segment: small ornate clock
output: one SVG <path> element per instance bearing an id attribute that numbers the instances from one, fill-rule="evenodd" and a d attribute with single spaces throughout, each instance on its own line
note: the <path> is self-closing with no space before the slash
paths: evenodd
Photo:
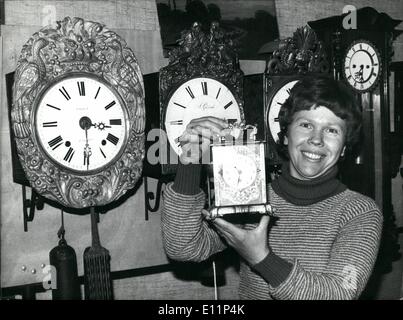
<path id="1" fill-rule="evenodd" d="M 214 176 L 215 204 L 216 207 L 227 206 L 263 204 L 267 202 L 266 193 L 264 149 L 264 143 L 250 143 L 246 145 L 218 146 L 212 146 Z"/>
<path id="2" fill-rule="evenodd" d="M 230 39 L 219 27 L 217 22 L 212 22 L 209 34 L 203 31 L 199 23 L 195 22 L 190 30 L 183 31 L 178 47 L 170 52 L 170 61 L 168 65 L 160 70 L 160 103 L 161 127 L 166 133 L 169 144 L 169 153 L 168 160 L 175 159 L 173 163 L 162 163 L 162 174 L 171 174 L 175 172 L 177 160 L 182 151 L 177 139 L 185 130 L 188 123 L 193 119 L 205 116 L 214 116 L 234 122 L 240 122 L 244 121 L 242 84 L 243 74 L 239 67 L 237 55 Z"/>
<path id="3" fill-rule="evenodd" d="M 359 92 L 367 92 L 374 88 L 377 84 L 381 75 L 381 61 L 382 61 L 378 51 L 374 44 L 366 40 L 361 39 L 352 42 L 347 49 L 344 59 L 343 74 L 346 81 L 352 88 Z"/>
<path id="4" fill-rule="evenodd" d="M 145 114 L 143 81 L 139 66 L 133 53 L 126 45 L 123 39 L 100 24 L 77 18 L 71 19 L 67 17 L 55 27 L 45 27 L 31 37 L 23 48 L 17 67 L 13 92 L 12 125 L 15 134 L 18 154 L 27 177 L 33 187 L 42 195 L 67 207 L 80 208 L 105 205 L 117 199 L 134 186 L 141 175 L 144 152 L 144 132 Z"/>

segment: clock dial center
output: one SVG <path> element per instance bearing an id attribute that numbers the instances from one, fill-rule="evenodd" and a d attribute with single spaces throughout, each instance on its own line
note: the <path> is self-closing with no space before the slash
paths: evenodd
<path id="1" fill-rule="evenodd" d="M 83 130 L 87 130 L 91 128 L 92 124 L 92 122 L 90 118 L 86 116 L 84 116 L 80 118 L 79 123 L 80 126 Z"/>

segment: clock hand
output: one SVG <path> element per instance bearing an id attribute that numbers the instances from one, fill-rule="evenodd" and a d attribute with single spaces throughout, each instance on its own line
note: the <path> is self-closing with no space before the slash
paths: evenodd
<path id="1" fill-rule="evenodd" d="M 86 143 L 84 149 L 84 165 L 88 166 L 87 167 L 87 171 L 89 168 L 89 161 L 90 157 L 92 154 L 91 148 L 88 143 L 88 128 L 85 128 Z"/>
<path id="2" fill-rule="evenodd" d="M 238 186 L 241 180 L 241 175 L 242 171 L 237 168 L 239 167 L 235 166 L 234 167 L 236 170 L 238 174 L 238 178 L 237 185 Z"/>
<path id="3" fill-rule="evenodd" d="M 104 130 L 106 128 L 110 128 L 112 127 L 104 124 L 106 123 L 101 122 L 92 124 L 90 124 L 96 128 L 98 128 L 100 130 Z"/>
<path id="4" fill-rule="evenodd" d="M 365 80 L 363 78 L 363 70 L 364 66 L 362 65 L 361 64 L 360 69 L 357 73 L 356 71 L 356 76 L 355 78 L 360 81 L 361 81 Z"/>
<path id="5" fill-rule="evenodd" d="M 92 153 L 88 143 L 88 129 L 90 129 L 92 125 L 92 122 L 90 118 L 86 116 L 84 116 L 80 118 L 79 122 L 79 126 L 85 131 L 86 143 L 84 149 L 84 165 L 88 166 L 87 167 L 87 171 L 89 168 L 89 157 L 90 157 Z"/>

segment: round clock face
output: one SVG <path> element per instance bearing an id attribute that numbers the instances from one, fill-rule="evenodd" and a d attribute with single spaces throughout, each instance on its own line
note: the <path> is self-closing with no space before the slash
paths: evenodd
<path id="1" fill-rule="evenodd" d="M 249 187 L 256 180 L 257 170 L 256 164 L 254 160 L 247 156 L 236 154 L 235 158 L 229 157 L 227 158 L 231 160 L 223 163 L 222 172 L 223 179 L 227 185 L 239 190 Z"/>
<path id="2" fill-rule="evenodd" d="M 212 116 L 223 119 L 240 122 L 241 120 L 241 110 L 236 99 L 228 87 L 215 79 L 201 77 L 192 79 L 184 83 L 178 88 L 174 92 L 170 98 L 166 108 L 164 124 L 168 139 L 173 150 L 180 156 L 182 150 L 178 143 L 178 139 L 182 134 L 191 120 L 199 117 Z"/>
<path id="3" fill-rule="evenodd" d="M 57 165 L 72 171 L 85 174 L 100 170 L 112 162 L 121 152 L 125 144 L 127 132 L 126 110 L 119 95 L 102 81 L 94 77 L 84 76 L 70 76 L 54 83 L 44 92 L 36 105 L 35 115 L 33 119 L 37 140 L 49 158 Z"/>
<path id="4" fill-rule="evenodd" d="M 360 40 L 352 43 L 352 44 L 347 51 L 344 62 L 344 76 L 348 83 L 356 90 L 362 92 L 370 90 L 378 81 L 380 74 L 380 63 L 379 54 L 375 48 L 375 46 L 367 41 Z"/>
<path id="5" fill-rule="evenodd" d="M 290 93 L 290 91 L 293 87 L 299 80 L 293 80 L 285 84 L 275 93 L 270 102 L 269 105 L 267 117 L 267 121 L 268 125 L 273 141 L 277 143 L 279 139 L 278 135 L 281 131 L 279 119 L 279 114 L 281 107 L 284 103 L 288 97 Z"/>

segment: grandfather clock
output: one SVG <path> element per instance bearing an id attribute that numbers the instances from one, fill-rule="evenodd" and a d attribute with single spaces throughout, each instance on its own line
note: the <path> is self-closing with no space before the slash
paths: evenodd
<path id="1" fill-rule="evenodd" d="M 390 154 L 388 150 L 388 141 L 390 134 L 389 80 L 391 58 L 393 54 L 392 42 L 400 32 L 394 29 L 402 21 L 393 19 L 384 13 L 380 13 L 369 6 L 356 10 L 357 22 L 356 28 L 348 29 L 343 28 L 344 20 L 348 18 L 346 14 L 339 16 L 308 22 L 325 44 L 330 59 L 333 72 L 335 78 L 343 81 L 354 90 L 363 115 L 363 138 L 360 149 L 350 159 L 346 159 L 341 167 L 342 180 L 351 188 L 374 198 L 378 205 L 385 211 L 390 201 Z"/>
<path id="2" fill-rule="evenodd" d="M 384 13 L 380 13 L 371 7 L 365 7 L 352 12 L 315 21 L 308 22 L 323 42 L 330 59 L 332 71 L 335 79 L 342 80 L 354 91 L 363 116 L 362 138 L 358 148 L 340 163 L 340 173 L 342 181 L 350 188 L 373 198 L 384 213 L 384 228 L 379 257 L 374 274 L 386 273 L 390 271 L 391 261 L 395 260 L 397 255 L 393 208 L 391 204 L 391 185 L 393 157 L 400 156 L 391 152 L 390 103 L 390 66 L 393 53 L 392 43 L 401 32 L 394 29 L 402 20 L 396 20 Z M 347 26 L 348 19 L 356 15 L 356 25 Z M 369 286 L 373 286 L 372 290 L 376 291 L 376 285 L 370 281 Z"/>

